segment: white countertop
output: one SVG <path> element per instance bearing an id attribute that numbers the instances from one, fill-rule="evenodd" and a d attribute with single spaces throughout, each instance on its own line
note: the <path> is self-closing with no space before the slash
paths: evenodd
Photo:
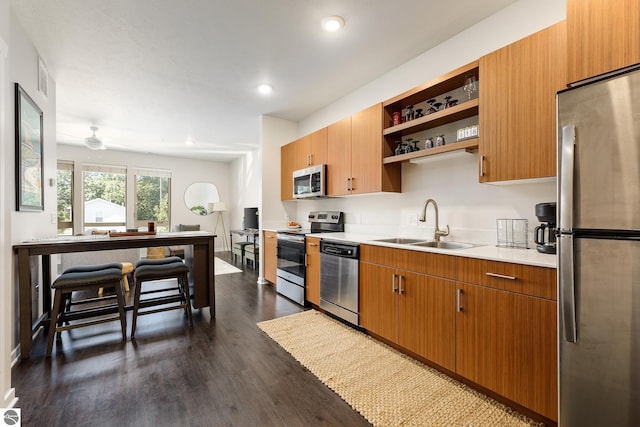
<path id="1" fill-rule="evenodd" d="M 405 244 L 398 244 L 373 241 L 377 239 L 388 238 L 391 236 L 384 236 L 355 233 L 317 233 L 306 235 L 316 237 L 327 239 L 382 246 L 395 248 L 437 253 L 473 258 L 484 259 L 496 261 L 510 262 L 520 264 L 551 268 L 557 268 L 557 257 L 554 255 L 539 253 L 535 248 L 529 249 L 504 248 L 493 245 L 478 246 L 466 249 L 444 249 L 414 246 Z"/>

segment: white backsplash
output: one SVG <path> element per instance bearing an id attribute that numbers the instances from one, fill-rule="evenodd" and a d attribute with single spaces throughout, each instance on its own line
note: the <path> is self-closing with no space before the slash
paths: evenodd
<path id="1" fill-rule="evenodd" d="M 423 223 L 416 222 L 425 200 L 429 198 L 435 199 L 439 207 L 439 228 L 444 229 L 449 225 L 451 233 L 445 240 L 490 244 L 496 244 L 496 218 L 528 218 L 529 236 L 529 247 L 533 247 L 533 230 L 539 223 L 534 213 L 535 203 L 556 201 L 556 185 L 554 180 L 538 183 L 503 185 L 479 184 L 477 173 L 477 155 L 465 153 L 461 156 L 439 159 L 419 164 L 403 164 L 403 192 L 365 195 L 315 200 L 304 200 L 283 203 L 290 216 L 305 225 L 308 212 L 314 210 L 337 210 L 345 212 L 345 231 L 357 233 L 407 237 L 433 238 L 435 222 L 433 206 L 428 206 L 427 221 Z"/>

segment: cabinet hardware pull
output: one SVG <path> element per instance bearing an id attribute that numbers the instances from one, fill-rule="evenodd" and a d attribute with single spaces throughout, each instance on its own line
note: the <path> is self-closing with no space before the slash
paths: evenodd
<path id="1" fill-rule="evenodd" d="M 485 274 L 488 276 L 505 279 L 511 280 L 515 280 L 518 279 L 514 276 L 503 275 L 494 273 L 486 272 Z"/>
<path id="2" fill-rule="evenodd" d="M 485 156 L 483 155 L 481 155 L 480 158 L 480 175 L 481 177 L 484 176 L 484 160 Z"/>
<path id="3" fill-rule="evenodd" d="M 305 266 L 308 266 L 307 258 L 307 254 L 305 254 L 304 257 L 304 262 Z"/>
<path id="4" fill-rule="evenodd" d="M 350 191 L 356 190 L 355 189 L 354 185 L 355 181 L 355 178 L 351 177 L 350 180 L 351 178 L 351 186 Z"/>
<path id="5" fill-rule="evenodd" d="M 463 291 L 462 289 L 457 289 L 457 312 L 463 312 L 464 310 L 461 304 L 461 298 Z"/>
<path id="6" fill-rule="evenodd" d="M 351 191 L 351 178 L 347 178 L 347 191 Z"/>
<path id="7" fill-rule="evenodd" d="M 392 290 L 394 293 L 397 292 L 396 283 L 396 279 L 397 275 L 395 274 L 396 273 L 392 274 Z"/>
<path id="8" fill-rule="evenodd" d="M 314 247 L 319 245 L 316 243 L 309 243 L 308 245 Z"/>
<path id="9" fill-rule="evenodd" d="M 399 283 L 398 292 L 401 296 L 404 292 L 403 287 L 403 277 L 402 275 L 398 275 L 398 281 Z"/>

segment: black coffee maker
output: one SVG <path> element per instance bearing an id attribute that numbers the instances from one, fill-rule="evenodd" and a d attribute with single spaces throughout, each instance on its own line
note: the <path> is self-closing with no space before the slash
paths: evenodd
<path id="1" fill-rule="evenodd" d="M 535 214 L 539 221 L 543 223 L 539 226 L 535 227 L 534 236 L 534 240 L 537 245 L 537 252 L 549 254 L 556 254 L 556 202 L 549 202 L 547 203 L 539 203 L 535 205 Z"/>

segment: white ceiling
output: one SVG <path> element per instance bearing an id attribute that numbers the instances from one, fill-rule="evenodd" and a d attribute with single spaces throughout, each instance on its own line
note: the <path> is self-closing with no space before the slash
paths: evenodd
<path id="1" fill-rule="evenodd" d="M 259 118 L 262 114 L 298 121 L 514 2 L 510 0 L 203 0 L 196 1 L 152 0 L 12 0 L 12 9 L 44 60 L 50 74 L 56 81 L 57 105 L 57 138 L 60 143 L 83 144 L 93 124 L 99 127 L 97 134 L 109 148 L 213 160 L 228 161 L 241 153 L 259 147 Z M 341 15 L 347 22 L 339 33 L 324 33 L 320 27 L 321 18 L 329 15 Z M 261 83 L 271 84 L 275 91 L 267 97 L 258 94 L 256 88 Z M 196 142 L 190 146 L 184 145 L 187 138 Z"/>

